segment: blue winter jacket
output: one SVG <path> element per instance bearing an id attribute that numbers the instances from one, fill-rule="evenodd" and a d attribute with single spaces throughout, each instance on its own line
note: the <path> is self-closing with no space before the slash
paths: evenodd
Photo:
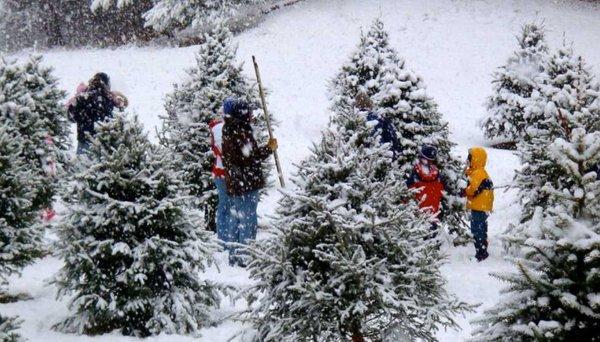
<path id="1" fill-rule="evenodd" d="M 393 124 L 389 119 L 383 118 L 374 112 L 370 112 L 367 116 L 367 121 L 376 121 L 377 123 L 374 128 L 373 133 L 374 134 L 380 133 L 380 141 L 382 144 L 389 143 L 391 146 L 392 151 L 394 155 L 394 160 L 401 152 L 401 148 L 400 144 L 395 128 Z"/>
<path id="2" fill-rule="evenodd" d="M 591 168 L 588 172 L 596 172 L 597 180 L 600 180 L 600 164 L 596 164 L 595 166 Z"/>

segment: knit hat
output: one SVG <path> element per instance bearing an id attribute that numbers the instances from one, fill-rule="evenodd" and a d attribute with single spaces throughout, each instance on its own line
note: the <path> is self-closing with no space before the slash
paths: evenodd
<path id="1" fill-rule="evenodd" d="M 229 97 L 224 100 L 223 105 L 223 111 L 225 115 L 230 117 L 241 118 L 248 115 L 251 110 L 250 105 L 245 101 L 240 99 L 236 99 Z"/>
<path id="2" fill-rule="evenodd" d="M 235 108 L 236 101 L 234 98 L 228 97 L 230 98 L 226 98 L 223 103 L 223 111 L 226 116 L 231 115 L 233 112 Z"/>
<path id="3" fill-rule="evenodd" d="M 364 110 L 368 110 L 373 108 L 373 103 L 368 94 L 363 91 L 360 91 L 357 95 L 355 99 L 355 106 L 359 109 Z"/>
<path id="4" fill-rule="evenodd" d="M 437 148 L 431 145 L 423 145 L 421 148 L 420 152 L 420 156 L 425 159 L 432 161 L 435 161 L 437 158 Z"/>

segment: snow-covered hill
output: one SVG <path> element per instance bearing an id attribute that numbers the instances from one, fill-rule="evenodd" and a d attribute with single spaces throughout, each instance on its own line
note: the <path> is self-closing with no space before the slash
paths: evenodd
<path id="1" fill-rule="evenodd" d="M 408 66 L 422 75 L 450 125 L 453 138 L 459 145 L 455 153 L 465 156 L 468 147 L 485 143 L 476 122 L 485 114 L 483 104 L 491 89 L 491 72 L 503 63 L 516 46 L 515 35 L 524 23 L 534 20 L 545 23 L 550 45 L 557 46 L 565 39 L 573 41 L 575 52 L 582 55 L 600 76 L 600 6 L 578 1 L 514 0 L 495 1 L 437 0 L 410 1 L 406 0 L 309 0 L 271 15 L 257 27 L 237 37 L 240 61 L 245 61 L 249 77 L 251 56 L 255 54 L 261 65 L 264 81 L 269 89 L 271 110 L 281 123 L 276 134 L 280 141 L 283 166 L 288 175 L 294 171 L 294 164 L 307 155 L 310 143 L 317 140 L 328 119 L 327 83 L 358 42 L 359 31 L 377 17 L 382 17 L 390 34 L 391 43 L 407 61 Z M 66 50 L 45 52 L 47 63 L 55 67 L 63 88 L 72 93 L 79 82 L 86 79 L 96 71 L 105 71 L 112 77 L 113 87 L 128 95 L 133 109 L 153 137 L 163 112 L 162 98 L 184 75 L 184 69 L 193 62 L 194 47 L 186 48 L 123 48 L 111 50 Z M 472 247 L 450 249 L 448 264 L 443 268 L 451 290 L 469 303 L 482 303 L 479 312 L 496 301 L 501 285 L 487 273 L 509 269 L 509 265 L 502 260 L 502 251 L 496 237 L 519 214 L 513 191 L 497 195 L 496 210 L 490 221 L 491 258 L 480 265 L 471 259 Z M 11 280 L 11 290 L 29 292 L 34 300 L 0 306 L 2 312 L 11 315 L 17 314 L 25 320 L 21 333 L 31 341 L 132 341 L 136 340 L 115 335 L 88 337 L 61 334 L 51 330 L 51 326 L 67 314 L 66 303 L 55 301 L 55 288 L 44 283 L 60 266 L 59 260 L 49 257 L 26 269 L 23 278 Z M 497 185 L 509 184 L 518 161 L 510 152 L 490 150 L 489 170 Z M 203 330 L 201 341 L 225 341 L 234 336 L 241 326 L 225 318 L 223 324 Z M 208 276 L 241 286 L 248 282 L 244 270 L 221 265 L 220 274 L 216 269 Z M 441 341 L 458 341 L 470 336 L 470 319 L 477 317 L 477 313 L 458 319 L 463 329 L 439 333 Z M 274 209 L 278 193 L 274 190 L 259 208 L 264 217 Z M 226 302 L 216 316 L 221 317 L 243 308 L 244 302 Z M 147 341 L 192 341 L 191 337 L 158 336 Z"/>

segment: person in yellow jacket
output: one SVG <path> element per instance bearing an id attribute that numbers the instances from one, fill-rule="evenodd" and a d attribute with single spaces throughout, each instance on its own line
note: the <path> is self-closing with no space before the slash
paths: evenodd
<path id="1" fill-rule="evenodd" d="M 478 261 L 483 261 L 489 256 L 487 249 L 488 245 L 487 236 L 488 227 L 487 220 L 489 214 L 493 209 L 494 195 L 493 184 L 485 168 L 487 161 L 487 153 L 482 147 L 474 147 L 469 150 L 468 165 L 466 172 L 469 180 L 468 187 L 463 191 L 467 199 L 467 207 L 471 212 L 471 231 L 473 235 L 476 252 L 476 257 Z"/>

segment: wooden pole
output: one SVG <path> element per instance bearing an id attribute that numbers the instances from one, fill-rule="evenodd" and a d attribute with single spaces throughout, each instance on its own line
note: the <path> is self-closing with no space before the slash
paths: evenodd
<path id="1" fill-rule="evenodd" d="M 260 94 L 263 111 L 264 112 L 269 136 L 270 140 L 274 138 L 270 120 L 270 116 L 267 109 L 265 96 L 260 75 L 258 64 L 256 60 L 255 56 L 252 56 L 254 67 Z M 273 153 L 281 187 L 284 188 L 285 186 L 285 182 L 277 151 L 276 149 Z"/>

